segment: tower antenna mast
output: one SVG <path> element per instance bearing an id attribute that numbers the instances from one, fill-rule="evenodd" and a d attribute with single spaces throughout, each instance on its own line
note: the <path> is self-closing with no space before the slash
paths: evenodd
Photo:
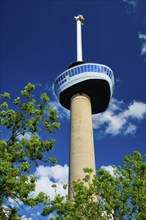
<path id="1" fill-rule="evenodd" d="M 83 15 L 77 15 L 79 16 L 75 16 L 74 18 L 76 22 L 77 28 L 77 63 L 79 61 L 83 61 L 82 50 L 82 31 L 81 26 L 84 24 L 82 23 L 84 19 Z"/>

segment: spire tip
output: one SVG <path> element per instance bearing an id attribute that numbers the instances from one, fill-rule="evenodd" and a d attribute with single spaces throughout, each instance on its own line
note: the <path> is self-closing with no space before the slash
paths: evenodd
<path id="1" fill-rule="evenodd" d="M 84 15 L 77 15 L 79 16 L 74 16 L 75 21 L 80 20 L 78 21 L 82 21 L 80 22 L 83 23 L 81 22 L 85 20 L 83 16 Z"/>

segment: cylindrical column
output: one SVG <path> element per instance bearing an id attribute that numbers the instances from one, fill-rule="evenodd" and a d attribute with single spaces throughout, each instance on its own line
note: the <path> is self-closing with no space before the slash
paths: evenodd
<path id="1" fill-rule="evenodd" d="M 82 37 L 81 24 L 81 20 L 78 19 L 77 22 L 77 61 L 82 61 L 83 60 L 82 55 Z"/>
<path id="2" fill-rule="evenodd" d="M 82 179 L 83 179 L 85 175 L 83 171 L 83 168 L 92 168 L 95 174 L 95 166 L 94 145 L 93 136 L 92 121 L 91 102 L 89 97 L 87 95 L 83 94 L 77 94 L 72 97 L 71 102 L 71 111 L 70 140 L 70 167 L 69 188 L 71 197 L 73 197 L 72 192 L 72 184 L 73 180 Z"/>

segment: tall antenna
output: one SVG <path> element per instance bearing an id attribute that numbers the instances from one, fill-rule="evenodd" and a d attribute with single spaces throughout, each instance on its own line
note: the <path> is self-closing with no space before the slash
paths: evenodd
<path id="1" fill-rule="evenodd" d="M 79 16 L 75 16 L 74 18 L 76 22 L 77 26 L 77 61 L 83 61 L 82 52 L 82 34 L 81 25 L 83 25 L 82 20 L 83 22 L 84 18 L 83 15 L 77 15 Z"/>

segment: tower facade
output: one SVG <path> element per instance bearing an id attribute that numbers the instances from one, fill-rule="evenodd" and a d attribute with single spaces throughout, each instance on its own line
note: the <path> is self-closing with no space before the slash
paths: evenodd
<path id="1" fill-rule="evenodd" d="M 70 110 L 71 114 L 70 119 L 70 161 L 69 180 L 69 184 L 70 194 L 72 197 L 72 186 L 73 180 L 81 179 L 85 177 L 84 176 L 83 168 L 91 168 L 95 171 L 95 166 L 94 143 L 93 137 L 92 118 L 92 114 L 96 114 L 105 111 L 109 103 L 112 96 L 114 84 L 114 76 L 112 70 L 107 66 L 102 64 L 94 63 L 83 62 L 82 55 L 82 30 L 81 32 L 82 23 L 84 19 L 82 15 L 75 16 L 75 18 L 77 29 L 77 61 L 69 66 L 67 70 L 60 74 L 56 79 L 54 85 L 55 92 L 58 98 L 61 105 Z"/>

